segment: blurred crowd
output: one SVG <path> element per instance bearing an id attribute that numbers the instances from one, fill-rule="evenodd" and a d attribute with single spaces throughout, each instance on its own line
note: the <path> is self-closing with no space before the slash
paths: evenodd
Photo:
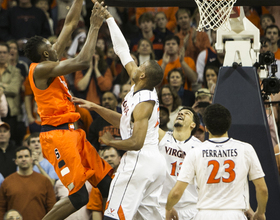
<path id="1" fill-rule="evenodd" d="M 28 77 L 30 61 L 24 55 L 25 44 L 29 38 L 36 35 L 46 37 L 52 44 L 56 41 L 63 26 L 66 15 L 72 5 L 72 0 L 0 0 L 0 114 L 1 118 L 0 127 L 0 184 L 9 176 L 0 193 L 0 219 L 15 219 L 41 219 L 50 209 L 57 200 L 67 194 L 53 169 L 43 155 L 40 147 L 39 134 L 41 130 L 41 122 Z M 198 114 L 200 118 L 200 126 L 195 136 L 202 141 L 206 139 L 204 124 L 202 118 L 205 108 L 212 103 L 219 71 L 224 59 L 224 53 L 219 53 L 215 50 L 216 32 L 212 30 L 201 32 L 196 31 L 200 19 L 198 9 L 194 8 L 162 7 L 144 8 L 108 7 L 125 36 L 130 47 L 131 56 L 138 65 L 150 59 L 157 61 L 164 71 L 164 78 L 161 85 L 157 87 L 160 106 L 160 127 L 165 131 L 173 130 L 174 121 L 180 109 L 184 106 L 192 107 Z M 85 99 L 121 113 L 121 102 L 131 87 L 129 76 L 114 52 L 107 26 L 105 22 L 99 32 L 96 49 L 90 67 L 85 70 L 74 72 L 66 76 L 68 86 L 73 96 Z M 264 53 L 269 51 L 274 54 L 278 68 L 276 76 L 280 78 L 280 6 L 254 7 L 244 6 L 245 16 L 260 30 L 261 44 L 260 52 Z M 80 113 L 81 117 L 78 122 L 78 126 L 86 131 L 88 139 L 102 156 L 106 160 L 116 169 L 120 158 L 124 152 L 117 151 L 104 145 L 99 139 L 105 131 L 110 131 L 115 138 L 120 138 L 120 130 L 111 125 L 94 112 L 76 106 L 76 111 Z M 89 18 L 93 4 L 90 0 L 85 0 L 84 5 L 78 26 L 69 42 L 62 59 L 66 59 L 76 56 L 85 42 L 89 25 Z M 277 141 L 279 122 L 279 104 L 274 104 L 272 109 L 268 107 L 267 114 L 273 146 L 277 146 Z M 68 219 L 102 219 L 102 205 L 90 204 L 73 217 Z M 33 208 L 25 206 L 27 200 L 33 200 L 25 195 L 29 193 L 33 193 L 38 198 L 37 203 Z M 24 181 L 14 174 L 17 170 L 21 172 L 23 166 L 30 166 L 29 173 L 24 169 L 23 175 L 29 176 Z M 37 183 L 42 185 L 36 195 L 37 188 L 28 183 L 30 178 L 34 178 Z M 3 198 L 11 200 L 17 199 L 17 204 L 4 203 Z M 23 156 L 30 157 L 28 164 L 21 162 Z M 272 97 L 273 101 L 280 101 L 280 96 L 277 94 Z M 11 190 L 10 198 L 4 194 L 7 190 Z M 15 182 L 22 184 L 22 187 L 15 187 Z M 34 175 L 33 170 L 43 176 Z M 275 118 L 271 117 L 273 110 Z M 279 148 L 275 147 L 276 153 Z"/>

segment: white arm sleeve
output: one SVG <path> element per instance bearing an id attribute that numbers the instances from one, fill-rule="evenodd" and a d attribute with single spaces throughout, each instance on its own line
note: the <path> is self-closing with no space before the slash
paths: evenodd
<path id="1" fill-rule="evenodd" d="M 121 61 L 123 66 L 125 67 L 126 64 L 134 60 L 132 58 L 130 55 L 130 53 L 128 45 L 123 35 L 115 21 L 113 17 L 111 17 L 106 20 L 108 25 L 112 41 L 113 45 L 113 48 L 116 54 L 117 54 Z"/>

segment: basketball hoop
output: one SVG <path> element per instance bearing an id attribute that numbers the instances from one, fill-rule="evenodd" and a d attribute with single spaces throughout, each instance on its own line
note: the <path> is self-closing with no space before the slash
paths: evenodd
<path id="1" fill-rule="evenodd" d="M 224 25 L 222 24 L 229 24 L 228 20 L 230 18 L 233 6 L 235 4 L 236 0 L 195 0 L 199 10 L 200 18 L 199 24 L 197 30 L 198 31 L 203 31 L 203 29 L 211 29 L 216 30 L 220 27 Z M 233 10 L 234 13 L 238 13 L 238 17 L 239 16 L 239 12 L 237 8 L 235 11 Z M 227 25 L 225 25 L 225 28 L 228 30 Z"/>

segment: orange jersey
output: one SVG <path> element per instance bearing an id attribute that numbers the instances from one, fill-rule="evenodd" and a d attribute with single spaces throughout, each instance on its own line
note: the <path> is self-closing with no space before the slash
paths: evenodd
<path id="1" fill-rule="evenodd" d="M 71 100 L 72 97 L 69 91 L 64 77 L 62 76 L 55 77 L 53 81 L 46 90 L 42 90 L 38 89 L 35 85 L 33 75 L 36 67 L 39 63 L 32 63 L 30 66 L 29 77 L 30 85 L 35 97 L 35 101 L 37 102 L 38 108 L 38 112 L 41 118 L 42 125 L 49 125 L 56 126 L 67 123 L 73 123 L 77 121 L 80 117 L 79 113 L 75 112 L 75 107 Z"/>
<path id="2" fill-rule="evenodd" d="M 168 83 L 168 75 L 169 71 L 170 71 L 175 68 L 182 68 L 181 63 L 178 57 L 174 62 L 169 62 L 166 66 L 164 71 L 164 75 L 163 80 L 161 85 L 169 84 Z M 193 71 L 196 71 L 196 68 L 194 60 L 190 57 L 184 57 L 185 62 L 186 62 Z M 185 79 L 184 89 L 189 90 L 191 90 L 186 78 Z M 158 63 L 161 67 L 162 64 L 162 59 L 158 61 Z"/>

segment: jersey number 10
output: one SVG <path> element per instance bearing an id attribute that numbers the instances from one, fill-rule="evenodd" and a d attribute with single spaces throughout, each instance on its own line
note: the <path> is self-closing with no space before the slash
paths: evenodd
<path id="1" fill-rule="evenodd" d="M 212 160 L 208 162 L 208 167 L 211 165 L 213 165 L 213 168 L 207 182 L 207 184 L 219 183 L 221 180 L 222 178 L 222 182 L 227 183 L 228 183 L 232 182 L 235 178 L 236 175 L 234 170 L 235 166 L 235 165 L 234 161 L 230 160 L 226 160 L 224 161 L 224 165 L 228 164 L 229 165 L 226 169 L 225 167 L 225 172 L 229 173 L 229 177 L 227 178 L 222 177 L 218 178 L 216 178 L 216 176 L 220 168 L 220 166 L 219 162 L 215 160 Z"/>

